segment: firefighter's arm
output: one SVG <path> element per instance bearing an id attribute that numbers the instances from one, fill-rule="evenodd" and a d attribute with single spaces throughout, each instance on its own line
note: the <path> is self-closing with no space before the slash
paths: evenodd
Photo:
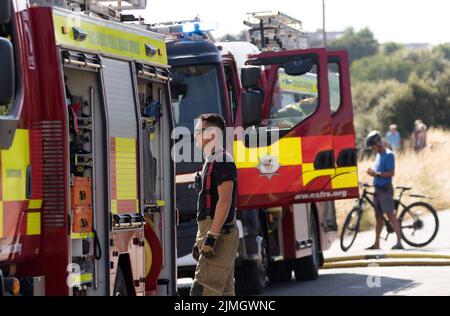
<path id="1" fill-rule="evenodd" d="M 225 223 L 232 201 L 233 185 L 233 181 L 225 181 L 221 183 L 218 187 L 218 201 L 216 206 L 214 218 L 210 231 L 213 234 L 219 235 L 222 228 Z"/>
<path id="2" fill-rule="evenodd" d="M 220 235 L 220 232 L 226 220 L 232 201 L 233 181 L 223 181 L 218 187 L 218 194 L 219 198 L 216 207 L 213 222 L 209 232 L 208 232 L 202 247 L 201 251 L 204 256 L 208 258 L 215 256 L 214 246 L 217 240 Z"/>

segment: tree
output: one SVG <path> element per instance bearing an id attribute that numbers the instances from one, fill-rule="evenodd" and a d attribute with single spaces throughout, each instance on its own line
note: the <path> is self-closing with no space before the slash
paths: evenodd
<path id="1" fill-rule="evenodd" d="M 391 55 L 396 52 L 404 48 L 404 46 L 398 43 L 393 42 L 389 42 L 383 45 L 383 53 L 386 55 Z"/>
<path id="2" fill-rule="evenodd" d="M 352 62 L 363 57 L 375 55 L 378 51 L 378 42 L 369 28 L 365 28 L 359 31 L 360 32 L 355 32 L 354 28 L 346 28 L 344 35 L 340 38 L 330 43 L 327 47 L 331 50 L 343 49 L 347 50 L 349 54 L 350 62 Z"/>

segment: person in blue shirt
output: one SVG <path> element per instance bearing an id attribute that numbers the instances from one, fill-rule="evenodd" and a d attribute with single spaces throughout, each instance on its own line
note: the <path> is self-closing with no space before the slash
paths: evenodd
<path id="1" fill-rule="evenodd" d="M 374 178 L 373 184 L 375 188 L 375 193 L 374 198 L 376 221 L 375 240 L 374 244 L 367 249 L 380 249 L 380 244 L 379 243 L 381 231 L 383 227 L 383 223 L 382 214 L 386 214 L 397 236 L 397 243 L 391 249 L 404 249 L 401 240 L 401 233 L 400 224 L 395 214 L 394 191 L 392 183 L 392 179 L 395 173 L 395 157 L 392 151 L 385 146 L 378 131 L 371 131 L 366 138 L 366 144 L 376 155 L 374 167 L 367 170 L 367 174 Z"/>
<path id="2" fill-rule="evenodd" d="M 399 131 L 398 133 L 398 128 L 396 124 L 391 124 L 389 128 L 389 130 L 386 134 L 386 138 L 390 146 L 393 151 L 396 151 L 400 150 L 401 146 L 401 137 Z"/>

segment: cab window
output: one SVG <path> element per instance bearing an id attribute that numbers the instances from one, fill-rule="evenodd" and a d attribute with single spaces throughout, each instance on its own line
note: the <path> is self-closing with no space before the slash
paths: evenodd
<path id="1" fill-rule="evenodd" d="M 328 77 L 329 87 L 330 99 L 331 113 L 333 114 L 337 112 L 340 106 L 341 102 L 341 93 L 340 95 L 341 87 L 339 71 L 339 65 L 335 63 L 329 63 L 328 66 Z"/>
<path id="2" fill-rule="evenodd" d="M 0 37 L 5 38 L 10 41 L 12 42 L 14 48 L 13 28 L 12 22 L 11 22 L 4 25 L 0 25 Z M 13 104 L 0 104 L 0 116 L 7 116 L 11 114 L 13 108 Z M 17 79 L 17 70 L 16 68 L 16 81 Z M 4 62 L 5 61 L 0 61 L 0 62 Z M 16 87 L 17 89 L 17 85 L 16 83 Z"/>
<path id="3" fill-rule="evenodd" d="M 278 69 L 270 111 L 270 119 L 264 120 L 263 124 L 270 127 L 285 129 L 290 129 L 299 124 L 316 111 L 318 104 L 318 81 L 316 67 L 314 65 L 310 72 L 300 75 L 288 75 L 282 66 Z"/>
<path id="4" fill-rule="evenodd" d="M 236 113 L 238 105 L 238 97 L 237 93 L 238 93 L 234 78 L 233 73 L 231 66 L 227 65 L 224 65 L 224 66 L 226 81 L 228 96 L 230 104 L 232 119 L 233 123 L 236 116 Z"/>

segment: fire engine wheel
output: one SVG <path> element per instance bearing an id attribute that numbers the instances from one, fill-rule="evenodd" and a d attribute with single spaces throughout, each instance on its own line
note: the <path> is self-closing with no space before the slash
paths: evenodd
<path id="1" fill-rule="evenodd" d="M 240 295 L 249 295 L 262 294 L 266 286 L 267 280 L 267 257 L 264 245 L 261 248 L 261 255 L 259 260 L 250 260 L 242 261 L 241 265 L 236 268 L 236 276 L 235 280 L 236 284 L 236 292 Z"/>
<path id="2" fill-rule="evenodd" d="M 284 261 L 278 261 L 276 262 L 272 262 L 269 264 L 268 273 L 269 280 L 274 283 L 286 282 L 291 281 L 292 277 L 292 270 L 289 265 L 288 262 Z"/>
<path id="3" fill-rule="evenodd" d="M 114 287 L 113 295 L 116 296 L 128 296 L 128 289 L 125 277 L 123 272 L 120 266 L 119 266 L 116 273 L 116 277 Z"/>
<path id="4" fill-rule="evenodd" d="M 237 267 L 236 276 L 236 290 L 239 295 L 249 295 L 262 294 L 266 286 L 266 273 L 265 269 L 259 261 L 243 261 L 241 266 Z"/>
<path id="5" fill-rule="evenodd" d="M 310 281 L 315 280 L 319 277 L 320 260 L 321 262 L 320 256 L 319 241 L 317 227 L 317 222 L 314 214 L 311 218 L 311 226 L 312 250 L 312 255 L 307 257 L 297 259 L 293 261 L 293 268 L 296 280 L 297 281 Z"/>

